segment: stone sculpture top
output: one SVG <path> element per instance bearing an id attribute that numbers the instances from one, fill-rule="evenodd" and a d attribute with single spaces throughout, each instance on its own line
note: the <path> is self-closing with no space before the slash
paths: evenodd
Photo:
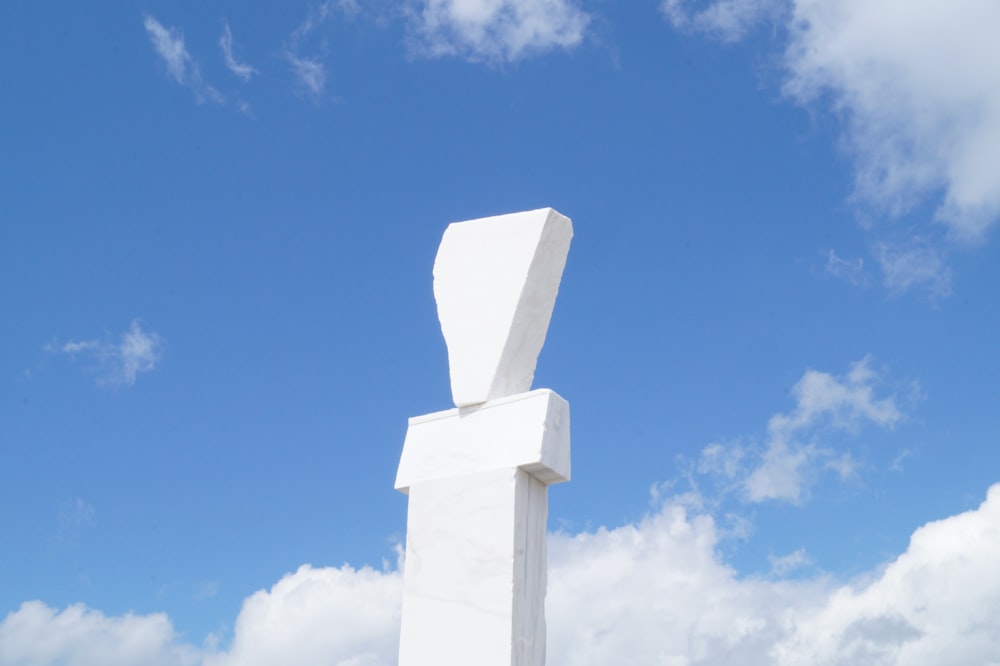
<path id="1" fill-rule="evenodd" d="M 538 357 L 545 339 L 573 232 L 570 220 L 551 208 L 537 210 L 450 224 L 443 237 L 434 264 L 434 291 L 440 322 L 448 350 L 452 395 L 456 407 L 468 406 L 525 392 L 530 389 Z"/>

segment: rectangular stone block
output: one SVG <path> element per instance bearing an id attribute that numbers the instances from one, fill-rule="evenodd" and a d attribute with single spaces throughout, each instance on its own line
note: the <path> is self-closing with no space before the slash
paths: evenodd
<path id="1" fill-rule="evenodd" d="M 545 666 L 545 624 L 546 554 L 547 486 L 522 469 L 508 467 L 432 481 L 417 481 L 410 485 L 399 666 Z"/>
<path id="2" fill-rule="evenodd" d="M 546 484 L 568 481 L 570 476 L 569 404 L 549 388 L 537 390 L 484 403 L 476 407 L 459 408 L 416 417 L 410 419 L 394 487 L 404 492 L 415 483 L 494 469 L 521 467 Z"/>

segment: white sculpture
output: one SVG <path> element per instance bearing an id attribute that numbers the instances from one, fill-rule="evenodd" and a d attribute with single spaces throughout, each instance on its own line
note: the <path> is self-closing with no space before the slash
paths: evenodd
<path id="1" fill-rule="evenodd" d="M 447 343 L 454 404 L 461 407 L 529 391 L 538 355 L 543 345 L 573 232 L 570 220 L 550 208 L 538 210 L 451 224 L 445 232 L 434 265 L 434 292 L 443 334 Z"/>
<path id="2" fill-rule="evenodd" d="M 409 495 L 399 666 L 543 666 L 545 662 L 545 621 L 547 485 L 570 480 L 569 407 L 561 397 L 547 389 L 529 391 L 539 353 L 544 341 L 572 235 L 571 221 L 550 208 L 453 224 L 446 230 L 434 265 L 434 292 L 448 349 L 454 409 L 410 419 L 395 486 Z"/>

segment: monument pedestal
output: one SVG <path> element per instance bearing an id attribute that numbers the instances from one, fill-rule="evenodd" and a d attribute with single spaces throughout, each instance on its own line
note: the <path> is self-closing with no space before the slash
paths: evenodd
<path id="1" fill-rule="evenodd" d="M 395 486 L 409 495 L 399 666 L 545 666 L 545 624 L 547 485 L 569 479 L 569 405 L 554 392 L 543 389 L 489 402 L 473 408 L 460 408 L 411 419 Z"/>
<path id="2" fill-rule="evenodd" d="M 569 404 L 548 389 L 530 391 L 539 352 L 543 345 L 573 233 L 571 221 L 549 207 L 531 211 L 450 224 L 445 231 L 434 264 L 434 295 L 449 357 L 452 399 L 457 408 L 410 419 L 396 480 L 396 488 L 409 495 L 399 666 L 545 666 L 545 626 L 547 485 L 570 480 Z"/>

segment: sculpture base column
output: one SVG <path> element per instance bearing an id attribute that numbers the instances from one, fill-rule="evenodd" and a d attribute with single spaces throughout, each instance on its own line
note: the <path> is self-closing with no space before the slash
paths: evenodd
<path id="1" fill-rule="evenodd" d="M 547 487 L 521 468 L 506 468 L 410 485 L 399 666 L 545 666 L 545 639 L 544 598 L 546 586 L 546 551 Z"/>
<path id="2" fill-rule="evenodd" d="M 545 666 L 545 627 L 547 486 L 570 479 L 569 405 L 551 390 L 541 389 L 477 405 L 411 418 L 395 485 L 409 496 L 399 666 Z"/>

